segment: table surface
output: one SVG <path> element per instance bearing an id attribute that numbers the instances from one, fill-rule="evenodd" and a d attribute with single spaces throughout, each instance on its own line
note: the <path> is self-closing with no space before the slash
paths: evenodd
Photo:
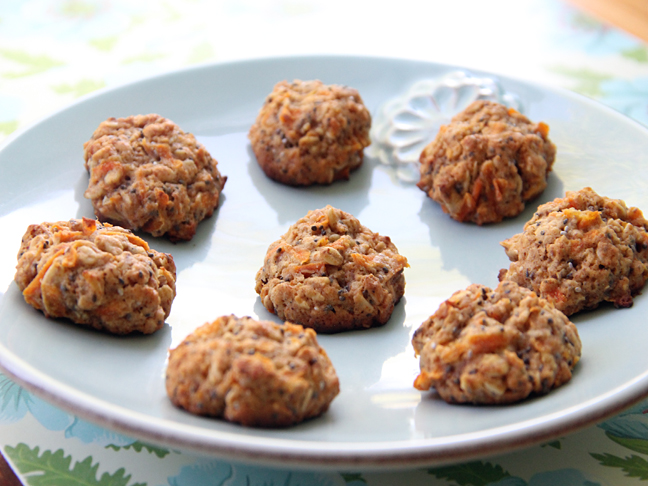
<path id="1" fill-rule="evenodd" d="M 572 5 L 556 1 L 530 0 L 455 1 L 401 0 L 392 11 L 367 6 L 374 4 L 351 0 L 264 1 L 260 0 L 150 0 L 101 2 L 97 0 L 27 0 L 0 3 L 0 142 L 15 131 L 95 90 L 199 63 L 296 54 L 354 54 L 412 58 L 464 66 L 568 88 L 599 100 L 648 126 L 648 45 L 641 39 L 602 22 Z M 447 485 L 626 485 L 648 478 L 648 400 L 600 424 L 541 445 L 511 453 L 444 467 L 393 472 L 349 471 L 291 471 L 281 467 L 267 468 L 194 455 L 148 444 L 93 425 L 47 403 L 0 375 L 0 450 L 23 484 L 51 484 L 183 486 L 263 484 L 370 485 L 404 484 Z M 10 282 L 0 282 L 0 296 Z M 8 472 L 0 468 L 2 481 Z"/>

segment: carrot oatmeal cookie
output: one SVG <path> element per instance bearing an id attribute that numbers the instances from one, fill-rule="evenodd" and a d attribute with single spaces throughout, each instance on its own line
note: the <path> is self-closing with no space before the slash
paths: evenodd
<path id="1" fill-rule="evenodd" d="M 617 307 L 631 307 L 634 295 L 639 294 L 648 278 L 648 223 L 639 209 L 632 207 L 628 208 L 623 201 L 600 196 L 588 187 L 576 192 L 567 191 L 566 196 L 540 206 L 530 221 L 525 224 L 523 231 L 501 243 L 512 263 L 509 268 L 500 270 L 500 280 L 510 280 L 530 289 L 551 302 L 566 315 L 571 315 L 582 310 L 593 309 L 603 302 L 612 302 Z"/>
<path id="2" fill-rule="evenodd" d="M 50 317 L 71 319 L 75 323 L 116 334 L 127 334 L 132 332 L 151 333 L 161 328 L 169 314 L 175 294 L 176 271 L 172 256 L 149 248 L 146 242 L 125 229 L 84 218 L 61 222 L 30 225 L 23 237 L 19 252 L 15 281 L 22 292 L 26 302 Z"/>
<path id="3" fill-rule="evenodd" d="M 239 318 L 232 315 L 220 317 L 213 322 L 203 325 L 186 338 L 178 347 L 170 351 L 166 380 L 166 391 L 175 405 L 195 414 L 218 417 L 247 426 L 276 427 L 289 426 L 320 415 L 325 412 L 339 391 L 339 382 L 334 368 L 325 351 L 318 345 L 315 331 L 290 323 L 281 324 L 244 317 Z"/>
<path id="4" fill-rule="evenodd" d="M 420 157 L 420 180 L 417 185 L 431 198 L 440 204 L 444 212 L 460 222 L 472 222 L 479 225 L 498 222 L 522 213 L 526 202 L 541 194 L 547 186 L 547 177 L 552 168 L 556 150 L 555 146 L 548 138 L 549 127 L 542 122 L 535 124 L 515 110 L 491 101 L 479 100 L 469 105 L 464 111 L 456 115 L 448 125 L 442 126 L 434 141 L 424 148 Z"/>
<path id="5" fill-rule="evenodd" d="M 581 355 L 581 343 L 576 327 L 565 315 L 544 299 L 512 282 L 501 282 L 495 290 L 476 283 L 452 295 L 415 333 L 412 341 L 416 354 L 420 356 L 420 374 L 413 385 L 421 391 L 433 387 L 444 400 L 450 403 L 499 404 L 521 401 L 531 394 L 545 394 L 569 381 Z"/>
<path id="6" fill-rule="evenodd" d="M 330 206 L 312 211 L 289 228 L 286 234 L 270 245 L 263 266 L 256 275 L 256 292 L 260 295 L 263 305 L 282 319 L 296 322 L 320 332 L 329 333 L 382 325 L 387 322 L 404 292 L 405 282 L 403 271 L 408 265 L 405 257 L 401 256 L 389 237 L 377 234 L 365 227 L 352 215 Z"/>
<path id="7" fill-rule="evenodd" d="M 218 206 L 220 195 L 227 178 L 219 173 L 216 162 L 192 134 L 183 132 L 176 124 L 156 114 L 149 114 L 116 119 L 112 117 L 101 123 L 89 141 L 84 144 L 85 167 L 90 174 L 89 184 L 84 196 L 92 201 L 96 215 L 99 219 L 133 230 L 141 230 L 157 237 L 165 235 L 172 241 L 192 239 L 199 222 L 211 216 Z"/>
<path id="8" fill-rule="evenodd" d="M 266 100 L 249 132 L 249 138 L 258 162 L 268 177 L 285 184 L 297 186 L 305 186 L 315 184 L 329 184 L 336 180 L 349 178 L 351 171 L 359 167 L 363 160 L 363 149 L 370 144 L 369 135 L 371 117 L 360 96 L 356 90 L 345 86 L 325 85 L 320 81 L 306 81 L 296 80 L 291 83 L 284 81 L 277 84 Z"/>

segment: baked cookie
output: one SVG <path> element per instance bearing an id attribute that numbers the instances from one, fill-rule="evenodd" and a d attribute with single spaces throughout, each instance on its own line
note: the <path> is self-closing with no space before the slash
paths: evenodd
<path id="1" fill-rule="evenodd" d="M 494 102 L 479 100 L 469 105 L 464 111 L 456 115 L 448 125 L 442 126 L 434 141 L 425 147 L 420 156 L 420 180 L 417 185 L 431 198 L 440 204 L 444 212 L 460 222 L 473 222 L 479 225 L 498 222 L 517 215 L 523 211 L 526 202 L 533 199 L 543 192 L 547 185 L 547 176 L 553 165 L 556 150 L 555 146 L 547 137 L 549 129 L 545 123 L 534 124 L 517 111 Z"/>
<path id="2" fill-rule="evenodd" d="M 502 269 L 499 276 L 500 280 L 510 280 L 530 289 L 551 302 L 566 315 L 571 315 L 579 311 L 596 308 L 601 302 L 611 302 L 618 307 L 632 306 L 633 296 L 640 292 L 648 278 L 648 223 L 638 208 L 628 208 L 623 201 L 600 196 L 589 187 L 576 192 L 567 191 L 566 196 L 540 206 L 532 218 L 525 225 L 522 233 L 517 234 L 501 243 L 512 263 L 508 269 Z"/>
<path id="3" fill-rule="evenodd" d="M 282 319 L 298 323 L 324 333 L 366 328 L 385 324 L 404 292 L 405 282 L 403 271 L 408 265 L 405 257 L 401 256 L 389 237 L 377 234 L 365 227 L 353 216 L 330 205 L 324 208 L 312 211 L 298 221 L 278 240 L 270 245 L 262 267 L 256 275 L 256 292 L 260 295 L 263 305 Z"/>
<path id="4" fill-rule="evenodd" d="M 318 345 L 315 331 L 290 323 L 281 324 L 244 317 L 239 318 L 232 315 L 221 317 L 197 329 L 178 346 L 170 351 L 166 380 L 167 394 L 175 405 L 195 414 L 219 417 L 248 426 L 275 427 L 289 426 L 320 415 L 325 412 L 339 391 L 339 381 L 333 366 L 325 351 Z"/>
<path id="5" fill-rule="evenodd" d="M 172 256 L 149 248 L 146 242 L 125 229 L 84 218 L 61 222 L 30 225 L 22 239 L 15 278 L 26 302 L 50 317 L 71 319 L 75 323 L 116 334 L 126 334 L 134 332 L 151 333 L 161 328 L 169 314 L 175 294 L 176 269 Z"/>
<path id="6" fill-rule="evenodd" d="M 296 80 L 291 83 L 284 81 L 277 84 L 266 100 L 249 132 L 249 138 L 258 162 L 267 176 L 281 183 L 296 186 L 305 186 L 315 184 L 329 184 L 336 180 L 349 178 L 350 172 L 360 166 L 363 160 L 363 149 L 370 144 L 369 135 L 371 117 L 360 96 L 356 90 L 345 86 L 325 85 L 320 81 L 304 81 Z"/>
<path id="7" fill-rule="evenodd" d="M 217 207 L 226 178 L 219 173 L 216 162 L 192 134 L 183 132 L 176 124 L 156 114 L 149 114 L 116 119 L 112 117 L 101 123 L 89 141 L 84 144 L 85 167 L 90 173 L 89 184 L 84 196 L 92 201 L 97 218 L 133 230 L 141 230 L 157 237 L 165 235 L 172 241 L 192 239 L 199 222 L 211 216 Z"/>
<path id="8" fill-rule="evenodd" d="M 569 381 L 581 355 L 581 342 L 575 325 L 546 300 L 512 282 L 501 282 L 495 290 L 476 283 L 454 294 L 415 332 L 412 341 L 416 354 L 420 356 L 420 374 L 413 385 L 421 391 L 433 387 L 444 400 L 450 403 L 499 404 L 521 401 L 531 394 L 545 394 Z"/>

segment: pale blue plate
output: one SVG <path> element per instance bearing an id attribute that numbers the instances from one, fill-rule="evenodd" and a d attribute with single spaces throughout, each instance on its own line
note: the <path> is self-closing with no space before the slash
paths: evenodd
<path id="1" fill-rule="evenodd" d="M 391 168 L 370 157 L 348 182 L 306 189 L 285 187 L 266 178 L 254 160 L 246 135 L 266 95 L 278 80 L 298 78 L 350 85 L 358 89 L 373 114 L 383 102 L 402 94 L 417 80 L 442 76 L 455 67 L 394 59 L 346 57 L 311 57 L 261 60 L 212 65 L 180 71 L 97 93 L 16 134 L 0 149 L 0 226 L 3 230 L 0 280 L 5 293 L 0 303 L 0 367 L 22 385 L 58 405 L 98 424 L 147 440 L 231 459 L 305 467 L 366 468 L 412 467 L 466 459 L 548 440 L 606 418 L 648 394 L 647 299 L 640 295 L 631 309 L 604 309 L 575 318 L 583 343 L 583 356 L 571 382 L 546 396 L 505 407 L 450 406 L 431 393 L 421 393 L 411 387 L 418 368 L 410 343 L 411 334 L 452 292 L 475 282 L 496 286 L 498 270 L 509 264 L 499 242 L 518 232 L 535 209 L 535 203 L 518 217 L 497 225 L 482 227 L 454 222 L 412 184 L 400 181 Z M 331 204 L 354 214 L 370 229 L 392 237 L 400 252 L 410 260 L 405 297 L 386 326 L 374 330 L 319 337 L 338 371 L 342 391 L 324 416 L 292 428 L 275 430 L 245 428 L 222 421 L 192 416 L 170 405 L 163 384 L 168 350 L 196 327 L 220 315 L 233 313 L 272 319 L 254 293 L 254 278 L 269 244 L 309 210 Z M 228 179 L 220 209 L 211 219 L 202 223 L 193 241 L 174 245 L 164 240 L 148 239 L 154 248 L 172 253 L 178 265 L 178 294 L 166 327 L 155 335 L 117 338 L 50 319 L 26 305 L 12 280 L 18 246 L 27 224 L 94 215 L 90 203 L 82 197 L 89 178 L 83 168 L 82 145 L 106 117 L 156 112 L 174 121 L 205 144 Z M 588 99 L 560 90 L 499 78 L 505 90 L 516 94 L 531 120 L 548 122 L 559 153 L 548 186 L 538 204 L 585 186 L 638 207 L 648 209 L 648 131 L 627 118 Z"/>

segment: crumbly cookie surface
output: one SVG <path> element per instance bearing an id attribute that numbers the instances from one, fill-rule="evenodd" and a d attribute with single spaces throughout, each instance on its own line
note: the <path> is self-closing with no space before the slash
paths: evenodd
<path id="1" fill-rule="evenodd" d="M 30 225 L 23 237 L 19 252 L 15 281 L 22 292 L 26 302 L 50 317 L 71 319 L 73 322 L 116 334 L 126 334 L 134 332 L 151 333 L 161 328 L 169 314 L 175 294 L 176 269 L 171 255 L 155 251 L 143 240 L 122 228 L 85 218 L 78 220 Z"/>
<path id="2" fill-rule="evenodd" d="M 630 307 L 634 296 L 640 292 L 648 278 L 648 223 L 638 208 L 629 207 L 621 200 L 603 197 L 588 187 L 578 191 L 567 191 L 565 198 L 559 198 L 540 206 L 530 221 L 525 224 L 523 231 L 501 243 L 511 261 L 509 268 L 500 271 L 500 280 L 510 280 L 530 289 L 551 302 L 565 314 L 571 315 L 582 310 L 593 309 L 603 302 L 611 302 L 618 307 Z"/>
<path id="3" fill-rule="evenodd" d="M 401 255 L 389 237 L 377 234 L 365 227 L 353 216 L 330 205 L 324 208 L 312 211 L 298 221 L 278 240 L 270 245 L 262 267 L 256 275 L 256 292 L 260 295 L 263 305 L 282 319 L 298 323 L 325 333 L 367 328 L 385 324 L 391 316 L 395 305 L 403 295 L 405 284 L 403 272 L 408 260 Z"/>
<path id="4" fill-rule="evenodd" d="M 290 323 L 281 324 L 244 317 L 239 318 L 232 315 L 221 317 L 197 329 L 170 353 L 166 376 L 166 387 L 168 395 L 174 404 L 195 414 L 218 417 L 247 426 L 274 427 L 289 426 L 320 415 L 325 412 L 339 391 L 339 382 L 334 368 L 325 351 L 318 345 L 315 331 Z"/>
<path id="5" fill-rule="evenodd" d="M 475 223 L 479 225 L 498 222 L 521 213 L 527 201 L 532 200 L 544 191 L 555 157 L 556 147 L 548 138 L 549 127 L 543 123 L 533 123 L 520 113 L 497 103 L 479 99 L 453 118 L 450 124 L 442 126 L 434 141 L 425 147 L 420 156 L 420 179 L 417 186 L 442 207 L 443 211 L 458 221 Z"/>
<path id="6" fill-rule="evenodd" d="M 111 118 L 101 123 L 88 142 L 84 144 L 85 167 L 90 174 L 89 184 L 84 196 L 92 201 L 96 215 L 100 220 L 116 224 L 128 229 L 144 231 L 157 237 L 165 235 L 172 240 L 191 240 L 199 222 L 211 216 L 218 206 L 220 194 L 227 179 L 217 169 L 217 163 L 192 134 L 183 132 L 176 124 L 156 114 L 149 114 L 118 118 Z"/>
<path id="7" fill-rule="evenodd" d="M 362 165 L 364 148 L 370 144 L 369 135 L 371 117 L 357 90 L 344 86 L 324 84 L 319 80 L 309 81 L 296 80 L 291 83 L 284 81 L 278 83 L 267 97 L 249 133 L 252 148 L 261 167 L 268 177 L 285 184 L 297 186 L 305 186 L 315 184 L 329 184 L 336 180 L 349 178 L 350 172 Z"/>
<path id="8" fill-rule="evenodd" d="M 412 341 L 416 354 L 420 356 L 420 374 L 415 381 L 415 387 L 424 391 L 433 386 L 440 396 L 450 403 L 501 404 L 523 400 L 531 394 L 544 394 L 570 380 L 573 369 L 581 357 L 581 343 L 576 327 L 565 315 L 544 299 L 512 282 L 501 282 L 495 290 L 476 283 L 452 295 L 415 333 Z"/>

